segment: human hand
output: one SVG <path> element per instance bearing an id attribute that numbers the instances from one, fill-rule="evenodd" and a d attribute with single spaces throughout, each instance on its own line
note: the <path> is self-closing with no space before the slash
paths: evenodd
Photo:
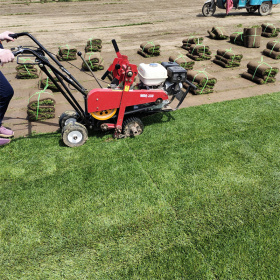
<path id="1" fill-rule="evenodd" d="M 0 49 L 0 59 L 2 67 L 5 63 L 12 62 L 14 60 L 14 56 L 12 52 L 8 49 Z"/>
<path id="2" fill-rule="evenodd" d="M 6 31 L 0 34 L 0 40 L 6 40 L 7 42 L 11 41 L 15 41 L 14 40 L 13 38 L 9 36 L 9 34 L 13 34 L 15 33 L 8 31 Z"/>

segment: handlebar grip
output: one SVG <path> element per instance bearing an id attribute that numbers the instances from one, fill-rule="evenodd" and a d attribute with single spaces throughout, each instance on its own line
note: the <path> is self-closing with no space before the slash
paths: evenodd
<path id="1" fill-rule="evenodd" d="M 23 52 L 20 50 L 16 51 L 12 51 L 12 52 L 15 57 L 21 53 Z"/>
<path id="2" fill-rule="evenodd" d="M 119 49 L 115 39 L 113 39 L 112 42 L 113 45 L 116 53 L 120 52 L 119 51 Z"/>
<path id="3" fill-rule="evenodd" d="M 103 75 L 101 78 L 103 80 L 109 75 L 110 71 L 107 70 Z"/>
<path id="4" fill-rule="evenodd" d="M 17 39 L 18 37 L 16 33 L 14 34 L 9 34 L 8 36 L 14 39 Z"/>
<path id="5" fill-rule="evenodd" d="M 27 32 L 21 32 L 23 33 L 19 33 L 9 34 L 9 38 L 10 37 L 14 39 L 17 39 L 19 37 L 24 36 L 28 34 Z"/>

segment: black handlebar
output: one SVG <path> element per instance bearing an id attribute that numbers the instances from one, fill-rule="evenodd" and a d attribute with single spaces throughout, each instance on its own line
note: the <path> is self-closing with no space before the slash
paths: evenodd
<path id="1" fill-rule="evenodd" d="M 110 71 L 107 70 L 103 75 L 101 78 L 103 80 L 109 75 Z"/>
<path id="2" fill-rule="evenodd" d="M 115 39 L 113 39 L 112 42 L 113 45 L 116 53 L 120 52 L 119 51 L 119 49 Z"/>
<path id="3" fill-rule="evenodd" d="M 8 34 L 10 35 L 8 36 L 14 39 L 17 39 L 19 37 L 24 36 L 30 33 L 24 32 L 20 33 Z"/>
<path id="4" fill-rule="evenodd" d="M 198 89 L 197 88 L 194 84 L 187 80 L 185 81 L 189 86 L 193 87 L 194 90 Z"/>

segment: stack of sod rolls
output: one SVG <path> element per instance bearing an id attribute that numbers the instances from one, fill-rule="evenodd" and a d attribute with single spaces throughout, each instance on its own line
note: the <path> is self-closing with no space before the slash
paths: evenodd
<path id="1" fill-rule="evenodd" d="M 29 102 L 28 106 L 27 107 L 27 113 L 29 121 L 36 121 L 54 118 L 55 116 L 55 100 L 51 98 L 44 98 L 46 99 L 37 100 Z"/>
<path id="2" fill-rule="evenodd" d="M 94 53 L 90 52 L 92 53 L 86 53 L 84 57 L 88 65 L 87 66 L 83 61 L 82 65 L 82 69 L 86 71 L 90 71 L 91 68 L 92 71 L 104 70 L 104 64 L 103 66 L 104 61 L 103 58 L 102 58 Z M 89 66 L 90 68 L 89 70 L 88 67 Z"/>
<path id="3" fill-rule="evenodd" d="M 244 42 L 244 46 L 248 48 L 259 48 L 260 46 L 261 40 L 262 28 L 260 27 L 252 27 L 250 28 L 244 28 L 243 34 Z"/>
<path id="4" fill-rule="evenodd" d="M 208 33 L 211 39 L 222 40 L 228 39 L 230 37 L 228 36 L 227 36 L 223 28 L 224 27 L 214 27 L 210 30 L 207 30 Z"/>
<path id="5" fill-rule="evenodd" d="M 74 47 L 67 45 L 63 46 L 60 46 L 58 52 L 57 56 L 58 60 L 62 61 L 66 61 L 75 60 L 77 59 L 76 53 L 77 55 L 77 49 Z"/>
<path id="6" fill-rule="evenodd" d="M 170 56 L 169 59 L 170 62 L 175 62 L 177 63 L 182 67 L 187 70 L 192 70 L 195 63 L 193 60 L 191 60 L 187 57 L 181 54 L 177 56 Z"/>
<path id="7" fill-rule="evenodd" d="M 186 55 L 190 58 L 196 61 L 210 60 L 211 58 L 211 54 L 212 54 L 209 48 L 209 46 L 207 46 L 200 44 L 194 44 L 190 46 L 189 53 Z"/>
<path id="8" fill-rule="evenodd" d="M 152 42 L 145 42 L 140 45 L 140 49 L 138 49 L 137 53 L 146 58 L 158 56 L 160 55 L 160 44 L 159 44 Z"/>
<path id="9" fill-rule="evenodd" d="M 196 44 L 200 44 L 202 43 L 204 38 L 202 37 L 196 37 L 192 36 L 183 40 L 182 41 L 183 45 L 182 43 L 182 48 L 188 50 L 189 50 L 191 45 Z"/>
<path id="10" fill-rule="evenodd" d="M 91 38 L 87 41 L 87 44 L 85 48 L 85 52 L 87 53 L 88 52 L 101 52 L 102 46 L 102 41 L 101 39 Z"/>
<path id="11" fill-rule="evenodd" d="M 35 79 L 39 77 L 37 69 L 34 65 L 30 64 L 21 64 L 16 67 L 17 75 L 15 76 L 19 79 Z"/>
<path id="12" fill-rule="evenodd" d="M 45 90 L 48 89 L 53 91 L 54 92 L 58 92 L 59 90 L 47 75 L 44 72 L 41 77 L 39 83 L 39 87 Z M 54 79 L 54 80 L 58 82 L 58 80 L 55 76 Z M 47 71 L 51 74 L 52 72 L 51 70 Z"/>
<path id="13" fill-rule="evenodd" d="M 269 38 L 273 37 L 277 37 L 279 33 L 279 29 L 278 29 L 272 24 L 262 24 L 261 27 L 262 27 L 262 31 L 261 35 L 264 37 L 268 37 Z"/>
<path id="14" fill-rule="evenodd" d="M 239 67 L 240 65 L 241 59 L 242 61 L 243 55 L 241 54 L 236 53 L 231 49 L 218 49 L 217 52 L 217 54 L 214 59 L 213 62 L 225 68 L 230 68 Z"/>
<path id="15" fill-rule="evenodd" d="M 278 72 L 279 72 L 279 68 L 275 67 L 273 67 L 262 61 L 260 62 L 252 61 L 247 64 L 248 71 L 240 75 L 242 76 L 242 77 L 252 81 L 258 84 L 274 83 L 276 81 L 275 77 Z"/>
<path id="16" fill-rule="evenodd" d="M 208 94 L 213 92 L 214 91 L 214 87 L 217 81 L 218 80 L 211 75 L 203 70 L 204 71 L 189 70 L 187 73 L 187 79 L 194 84 L 197 88 L 195 91 L 191 86 L 190 90 L 193 94 L 197 95 L 202 94 Z M 186 83 L 183 83 L 183 87 L 187 89 L 190 86 Z"/>
<path id="17" fill-rule="evenodd" d="M 233 44 L 244 46 L 243 32 L 235 32 L 231 34 L 230 37 L 230 42 Z"/>
<path id="18" fill-rule="evenodd" d="M 274 59 L 280 59 L 280 40 L 275 40 L 273 41 L 269 41 L 267 44 L 266 49 L 264 49 L 263 54 Z"/>

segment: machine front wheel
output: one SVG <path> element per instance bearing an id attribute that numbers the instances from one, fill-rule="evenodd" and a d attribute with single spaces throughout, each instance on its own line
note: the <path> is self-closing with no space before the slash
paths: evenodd
<path id="1" fill-rule="evenodd" d="M 69 147 L 76 147 L 80 146 L 84 144 L 88 138 L 88 132 L 85 126 L 77 122 L 75 123 L 70 122 L 69 124 L 63 127 L 62 134 L 62 139 L 65 145 Z"/>
<path id="2" fill-rule="evenodd" d="M 139 135 L 143 133 L 144 127 L 143 123 L 142 122 L 139 118 L 134 117 L 130 117 L 132 118 L 129 118 L 123 122 L 123 135 L 126 137 L 134 137 Z"/>
<path id="3" fill-rule="evenodd" d="M 202 8 L 202 14 L 206 17 L 213 16 L 216 10 L 216 6 L 215 3 L 211 9 L 211 4 L 212 6 L 211 2 L 208 2 L 204 4 Z"/>
<path id="4" fill-rule="evenodd" d="M 259 14 L 262 16 L 265 16 L 271 13 L 272 9 L 272 3 L 270 2 L 263 2 L 259 7 L 258 12 L 259 10 Z"/>
<path id="5" fill-rule="evenodd" d="M 61 129 L 65 126 L 69 124 L 71 122 L 75 123 L 77 121 L 78 117 L 77 112 L 69 110 L 70 111 L 65 111 L 59 118 L 59 125 Z"/>

